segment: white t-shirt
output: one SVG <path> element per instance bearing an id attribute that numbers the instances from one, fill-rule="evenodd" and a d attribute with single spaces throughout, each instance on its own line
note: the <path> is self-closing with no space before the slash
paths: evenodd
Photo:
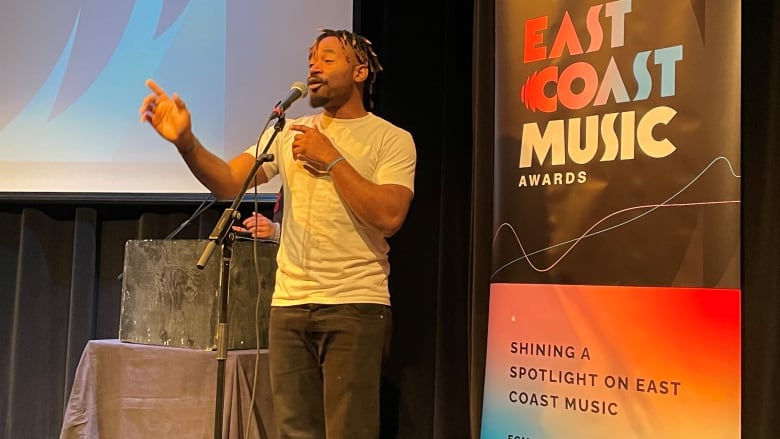
<path id="1" fill-rule="evenodd" d="M 285 127 L 278 135 L 267 152 L 274 154 L 275 160 L 261 165 L 269 179 L 279 173 L 282 180 L 284 201 L 281 239 L 277 260 L 278 267 L 272 306 L 287 306 L 308 303 L 334 304 L 345 303 L 371 303 L 390 304 L 388 285 L 389 265 L 387 256 L 389 247 L 382 233 L 363 224 L 342 202 L 329 175 L 316 176 L 306 170 L 300 162 L 293 159 L 291 147 L 294 136 L 300 132 L 288 129 L 292 125 L 317 126 L 352 167 L 366 179 L 377 184 L 397 184 L 414 191 L 414 177 L 416 158 L 415 146 L 411 134 L 374 115 L 370 113 L 358 119 L 335 119 L 319 114 L 286 121 Z M 260 144 L 265 145 L 274 129 L 270 128 L 263 135 Z M 255 145 L 244 151 L 254 156 Z"/>

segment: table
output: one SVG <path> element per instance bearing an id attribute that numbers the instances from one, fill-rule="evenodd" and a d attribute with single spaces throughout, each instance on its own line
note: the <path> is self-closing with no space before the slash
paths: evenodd
<path id="1" fill-rule="evenodd" d="M 173 438 L 213 438 L 215 410 L 217 363 L 215 352 L 128 343 L 112 340 L 90 340 L 82 353 L 64 416 L 60 439 L 90 438 L 126 439 L 162 437 Z M 229 350 L 225 365 L 225 378 L 222 439 L 277 438 L 275 427 L 268 374 L 267 350 Z M 251 411 L 249 410 L 256 367 L 257 377 L 255 401 Z M 245 436 L 246 422 L 251 418 L 249 434 Z"/>

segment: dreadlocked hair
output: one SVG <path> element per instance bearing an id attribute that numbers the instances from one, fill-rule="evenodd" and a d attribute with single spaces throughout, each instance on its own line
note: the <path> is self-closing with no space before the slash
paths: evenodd
<path id="1" fill-rule="evenodd" d="M 358 64 L 365 64 L 368 68 L 369 72 L 368 79 L 368 103 L 369 109 L 373 108 L 373 102 L 372 97 L 377 74 L 383 70 L 377 55 L 374 51 L 371 43 L 367 38 L 352 32 L 345 30 L 320 29 L 320 34 L 315 40 L 309 50 L 309 55 L 311 56 L 320 42 L 327 37 L 334 37 L 338 38 L 344 51 L 345 56 L 349 57 L 348 52 L 344 50 L 347 46 L 351 47 L 357 58 Z"/>

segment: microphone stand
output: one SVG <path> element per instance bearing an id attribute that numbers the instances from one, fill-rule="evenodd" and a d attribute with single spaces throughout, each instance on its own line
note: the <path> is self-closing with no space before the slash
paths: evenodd
<path id="1" fill-rule="evenodd" d="M 255 175 L 262 163 L 275 160 L 273 154 L 266 154 L 271 144 L 280 131 L 284 128 L 285 122 L 284 113 L 281 112 L 275 125 L 274 130 L 263 151 L 257 158 L 240 191 L 233 201 L 230 207 L 226 208 L 209 236 L 209 242 L 197 262 L 197 268 L 203 269 L 217 246 L 222 245 L 222 262 L 219 280 L 219 304 L 218 323 L 216 333 L 218 367 L 217 368 L 215 421 L 214 439 L 221 439 L 224 407 L 224 388 L 225 362 L 227 358 L 227 347 L 229 328 L 227 316 L 228 310 L 230 264 L 232 256 L 232 246 L 235 240 L 235 232 L 231 229 L 235 222 L 241 217 L 237 209 L 251 182 L 255 179 Z"/>

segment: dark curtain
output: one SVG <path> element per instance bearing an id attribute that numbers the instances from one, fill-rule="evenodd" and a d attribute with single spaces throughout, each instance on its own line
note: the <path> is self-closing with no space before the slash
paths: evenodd
<path id="1" fill-rule="evenodd" d="M 121 283 L 119 276 L 123 272 L 124 244 L 128 239 L 161 239 L 189 217 L 197 206 L 188 204 L 157 206 L 142 203 L 90 202 L 6 201 L 0 205 L 0 336 L 0 430 L 3 438 L 57 438 L 75 370 L 86 342 L 91 339 L 117 338 L 120 313 Z M 203 214 L 176 237 L 190 239 L 208 236 L 220 213 L 213 209 Z"/>
<path id="2" fill-rule="evenodd" d="M 743 1 L 742 56 L 742 274 L 743 367 L 742 420 L 743 437 L 766 439 L 780 437 L 780 328 L 780 175 L 780 46 L 780 5 L 775 2 L 762 0 L 754 3 Z"/>
<path id="3" fill-rule="evenodd" d="M 493 137 L 493 0 L 416 2 L 380 0 L 356 1 L 355 28 L 372 40 L 386 69 L 378 81 L 374 112 L 413 133 L 417 145 L 418 161 L 415 199 L 403 230 L 391 240 L 391 289 L 395 322 L 394 339 L 383 394 L 383 437 L 411 439 L 479 438 L 487 313 L 492 201 Z M 56 438 L 76 365 L 87 340 L 118 337 L 124 243 L 129 239 L 162 239 L 192 214 L 198 203 L 153 199 L 27 199 L 0 201 L 0 431 L 5 438 Z M 778 112 L 779 6 L 766 2 L 743 4 L 743 348 L 743 438 L 774 439 L 780 434 L 779 408 L 778 345 L 780 238 L 778 230 Z M 205 238 L 226 205 L 217 204 L 184 230 L 176 238 Z"/>
<path id="4" fill-rule="evenodd" d="M 472 105 L 473 147 L 472 180 L 471 243 L 469 292 L 471 301 L 469 309 L 470 373 L 470 438 L 480 438 L 487 335 L 487 317 L 489 313 L 489 288 L 491 264 L 493 221 L 494 113 L 495 96 L 494 89 L 494 27 L 494 1 L 475 0 L 474 10 Z"/>
<path id="5" fill-rule="evenodd" d="M 472 316 L 470 288 L 470 234 L 472 194 L 472 49 L 473 3 L 436 0 L 426 2 L 368 0 L 356 2 L 356 30 L 373 42 L 385 68 L 377 82 L 374 112 L 386 116 L 394 123 L 410 131 L 416 140 L 418 158 L 415 198 L 404 228 L 391 241 L 391 271 L 390 284 L 394 313 L 395 330 L 384 397 L 383 438 L 470 438 L 472 423 L 469 406 L 475 400 L 474 413 L 480 413 L 482 373 L 479 368 L 484 358 L 484 338 L 472 338 L 472 327 L 486 327 L 486 307 L 480 316 Z"/>

